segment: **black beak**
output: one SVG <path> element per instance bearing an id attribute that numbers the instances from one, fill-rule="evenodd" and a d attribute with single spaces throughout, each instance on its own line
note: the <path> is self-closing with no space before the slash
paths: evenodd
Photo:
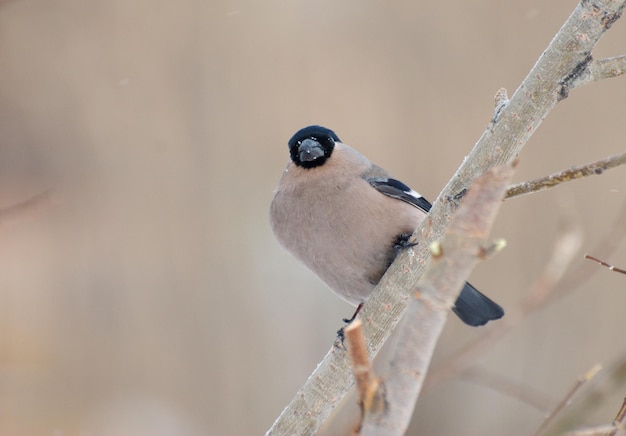
<path id="1" fill-rule="evenodd" d="M 312 139 L 306 138 L 298 147 L 298 152 L 300 161 L 305 162 L 310 162 L 324 156 L 324 150 L 319 142 Z"/>

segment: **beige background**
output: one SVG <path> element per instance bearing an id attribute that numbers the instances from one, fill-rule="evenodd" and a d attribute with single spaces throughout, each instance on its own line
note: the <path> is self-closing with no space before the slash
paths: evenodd
<path id="1" fill-rule="evenodd" d="M 45 188 L 53 191 L 47 200 L 0 219 L 0 434 L 5 435 L 153 435 L 258 434 L 267 429 L 331 344 L 341 319 L 353 310 L 278 246 L 268 226 L 268 207 L 274 187 L 287 160 L 286 140 L 299 128 L 316 122 L 334 129 L 340 137 L 432 200 L 490 121 L 495 91 L 504 85 L 512 93 L 574 7 L 575 1 L 380 2 L 366 0 L 328 1 L 271 0 L 267 1 L 16 0 L 0 2 L 0 208 L 6 208 Z M 583 372 L 598 361 L 608 365 L 626 354 L 626 277 L 600 268 L 583 286 L 531 318 L 483 355 L 472 367 L 535 389 L 548 406 L 539 410 L 516 397 L 461 375 L 436 387 L 419 400 L 411 434 L 470 435 L 529 434 Z M 506 251 L 477 268 L 471 281 L 513 313 L 549 257 L 555 237 L 567 220 L 582 227 L 584 238 L 579 259 L 611 231 L 626 196 L 626 168 L 618 168 L 603 175 L 505 203 L 493 234 L 508 239 Z M 524 150 L 516 180 L 523 180 L 625 151 L 626 78 L 619 78 L 576 90 L 551 114 Z M 451 318 L 440 342 L 433 366 L 440 367 L 452 352 L 485 332 Z M 611 422 L 626 389 L 620 385 L 583 420 L 588 425 Z M 593 55 L 599 57 L 626 53 L 626 20 L 615 24 Z M 622 242 L 608 260 L 626 267 L 626 245 Z M 578 259 L 571 272 L 583 265 L 596 268 Z"/>

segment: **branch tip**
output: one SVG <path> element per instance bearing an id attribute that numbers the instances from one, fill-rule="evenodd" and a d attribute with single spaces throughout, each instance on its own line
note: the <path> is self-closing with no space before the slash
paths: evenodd
<path id="1" fill-rule="evenodd" d="M 590 255 L 586 254 L 585 258 L 596 262 L 612 271 L 618 272 L 619 273 L 626 274 L 626 270 L 619 268 L 616 267 Z"/>

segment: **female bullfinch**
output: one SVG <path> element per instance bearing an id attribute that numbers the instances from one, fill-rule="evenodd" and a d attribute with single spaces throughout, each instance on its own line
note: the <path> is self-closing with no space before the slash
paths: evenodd
<path id="1" fill-rule="evenodd" d="M 284 171 L 274 195 L 270 209 L 271 226 L 278 240 L 286 249 L 315 273 L 338 295 L 350 303 L 360 307 L 367 299 L 401 249 L 412 245 L 409 239 L 432 205 L 419 194 L 401 182 L 390 177 L 385 170 L 371 163 L 366 157 L 342 142 L 332 130 L 319 126 L 310 126 L 297 131 L 288 143 L 291 160 Z M 472 326 L 481 326 L 504 315 L 503 309 L 467 282 L 451 310 L 465 323 Z"/>

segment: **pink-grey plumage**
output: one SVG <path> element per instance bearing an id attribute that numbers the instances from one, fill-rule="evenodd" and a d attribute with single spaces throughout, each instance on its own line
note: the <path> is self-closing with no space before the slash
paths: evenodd
<path id="1" fill-rule="evenodd" d="M 430 203 L 406 185 L 390 177 L 386 171 L 370 162 L 365 156 L 342 142 L 333 131 L 319 126 L 309 126 L 297 132 L 289 142 L 290 160 L 280 180 L 270 207 L 270 216 L 272 228 L 279 242 L 291 253 L 315 273 L 338 295 L 355 306 L 365 302 L 401 248 L 412 245 L 408 238 L 430 209 Z M 501 317 L 504 313 L 501 307 L 467 283 L 452 310 L 467 324 L 477 326 Z"/>

